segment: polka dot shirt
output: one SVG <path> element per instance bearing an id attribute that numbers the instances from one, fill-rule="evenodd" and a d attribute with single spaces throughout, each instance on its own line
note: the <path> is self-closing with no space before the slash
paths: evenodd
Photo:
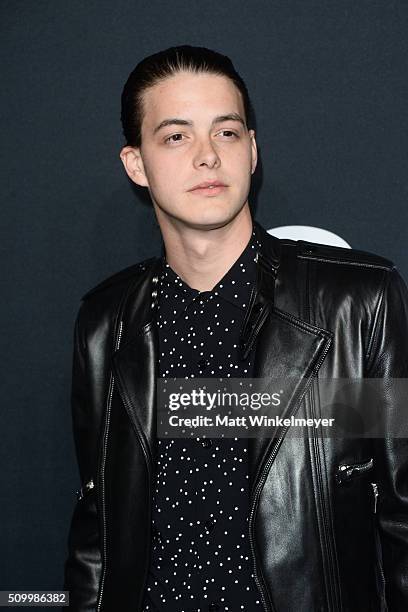
<path id="1" fill-rule="evenodd" d="M 249 501 L 247 451 L 247 439 L 207 438 L 171 439 L 165 438 L 157 440 L 157 455 L 152 513 L 152 540 L 150 564 L 142 612 L 199 612 L 210 611 L 251 612 L 263 609 L 254 577 L 248 530 Z M 240 332 L 256 275 L 255 257 L 258 244 L 254 230 L 249 242 L 239 258 L 211 291 L 200 292 L 188 286 L 172 269 L 164 259 L 159 284 L 157 320 L 160 350 L 159 375 L 164 378 L 252 377 L 252 351 L 246 360 L 241 360 L 238 353 Z"/>

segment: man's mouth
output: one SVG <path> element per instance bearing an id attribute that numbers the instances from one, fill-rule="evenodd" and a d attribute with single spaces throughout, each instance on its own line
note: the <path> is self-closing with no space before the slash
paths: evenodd
<path id="1" fill-rule="evenodd" d="M 220 181 L 206 181 L 197 185 L 188 191 L 195 194 L 204 195 L 209 195 L 213 196 L 223 192 L 227 187 L 225 184 Z"/>

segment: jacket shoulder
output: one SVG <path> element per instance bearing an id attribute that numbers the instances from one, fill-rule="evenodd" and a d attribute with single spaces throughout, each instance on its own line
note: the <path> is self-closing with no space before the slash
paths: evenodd
<path id="1" fill-rule="evenodd" d="M 308 259 L 323 262 L 370 268 L 375 268 L 385 270 L 390 270 L 395 267 L 394 262 L 389 259 L 371 252 L 356 249 L 322 244 L 299 240 L 300 241 L 282 240 L 282 247 L 296 248 L 297 257 L 304 259 Z"/>
<path id="2" fill-rule="evenodd" d="M 278 265 L 280 257 L 285 257 L 305 259 L 321 263 L 334 264 L 342 264 L 356 268 L 364 269 L 392 270 L 395 266 L 393 261 L 380 255 L 367 251 L 324 244 L 303 240 L 295 240 L 287 238 L 277 238 L 257 222 L 255 224 L 260 239 L 263 244 L 265 253 L 272 262 Z"/>
<path id="3" fill-rule="evenodd" d="M 127 267 L 111 275 L 100 282 L 85 293 L 80 300 L 84 301 L 87 300 L 93 295 L 106 289 L 118 287 L 118 289 L 123 285 L 132 280 L 135 280 L 145 272 L 148 268 L 157 258 L 156 257 L 152 257 Z"/>

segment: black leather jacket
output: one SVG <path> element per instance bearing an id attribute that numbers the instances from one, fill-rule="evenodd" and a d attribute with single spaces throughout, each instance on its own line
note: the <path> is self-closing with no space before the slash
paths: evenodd
<path id="1" fill-rule="evenodd" d="M 408 611 L 408 444 L 406 439 L 298 439 L 281 433 L 279 437 L 249 439 L 251 501 L 250 536 L 255 574 L 265 609 L 272 612 L 360 612 L 384 610 Z M 154 316 L 160 258 L 153 258 L 117 273 L 83 296 L 75 327 L 72 391 L 73 428 L 82 487 L 72 518 L 64 588 L 70 591 L 71 611 L 140 612 L 149 562 L 151 532 L 150 519 L 156 432 L 155 410 L 158 346 Z M 258 277 L 246 317 L 241 350 L 249 350 L 256 340 L 255 377 L 298 377 L 301 381 L 291 403 L 290 412 L 314 417 L 321 415 L 318 388 L 320 378 L 393 377 L 408 378 L 408 292 L 392 262 L 375 255 L 359 251 L 274 238 L 254 222 L 262 247 L 258 253 Z M 347 487 L 336 481 L 335 475 L 341 465 L 351 466 Z M 394 416 L 391 396 L 383 403 L 384 424 Z"/>

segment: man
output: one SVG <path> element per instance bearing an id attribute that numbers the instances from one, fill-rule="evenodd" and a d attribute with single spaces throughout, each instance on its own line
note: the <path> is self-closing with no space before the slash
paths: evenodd
<path id="1" fill-rule="evenodd" d="M 106 280 L 85 295 L 76 321 L 72 389 L 73 425 L 82 486 L 71 524 L 65 579 L 72 610 L 135 611 L 251 610 L 320 612 L 392 610 L 408 610 L 408 446 L 405 439 L 386 436 L 376 439 L 297 437 L 288 436 L 288 427 L 278 428 L 273 437 L 221 439 L 157 439 L 157 379 L 228 376 L 235 378 L 291 379 L 298 381 L 289 402 L 283 402 L 282 413 L 316 418 L 325 415 L 319 392 L 322 379 L 408 377 L 408 296 L 406 286 L 390 261 L 370 253 L 274 238 L 251 218 L 248 200 L 251 177 L 257 165 L 257 150 L 247 89 L 228 58 L 207 49 L 184 46 L 170 49 L 144 59 L 129 76 L 122 97 L 122 120 L 126 142 L 119 156 L 131 181 L 148 189 L 164 241 L 164 254 L 125 269 Z M 390 392 L 381 408 L 384 431 L 392 432 L 396 409 Z"/>

